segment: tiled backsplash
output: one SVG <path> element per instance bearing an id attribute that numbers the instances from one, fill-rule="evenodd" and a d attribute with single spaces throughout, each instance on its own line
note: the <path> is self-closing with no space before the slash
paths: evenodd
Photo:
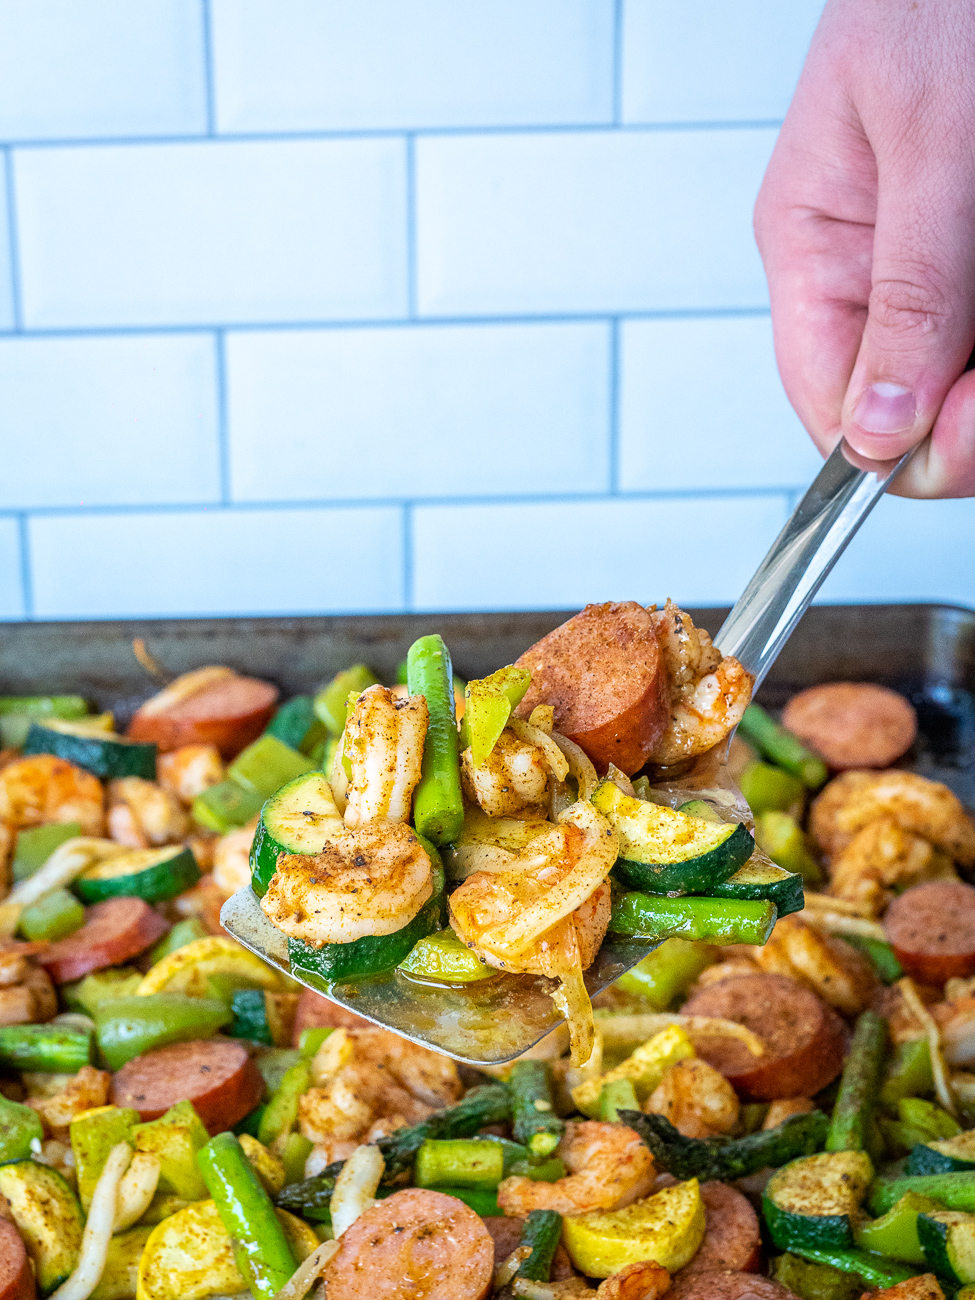
<path id="1" fill-rule="evenodd" d="M 605 598 L 732 601 L 819 464 L 775 376 L 765 287 L 749 212 L 822 0 L 410 0 L 6 0 L 0 8 L 0 589 L 0 618 L 570 606 Z M 975 603 L 975 501 L 921 503 L 885 500 L 827 584 L 831 599 L 942 599 Z"/>

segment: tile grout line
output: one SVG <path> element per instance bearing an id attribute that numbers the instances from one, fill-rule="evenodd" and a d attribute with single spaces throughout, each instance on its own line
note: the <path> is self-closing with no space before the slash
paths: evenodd
<path id="1" fill-rule="evenodd" d="M 403 570 L 403 606 L 404 612 L 412 611 L 414 604 L 414 583 L 413 502 L 404 502 L 402 518 Z"/>
<path id="2" fill-rule="evenodd" d="M 6 192 L 6 212 L 8 232 L 8 246 L 10 262 L 10 281 L 11 299 L 14 322 L 14 333 L 23 333 L 22 297 L 19 238 L 16 210 L 14 184 L 13 151 L 8 146 L 4 151 L 4 169 Z"/>
<path id="3" fill-rule="evenodd" d="M 211 5 L 210 0 L 201 0 L 202 48 L 205 80 L 206 102 L 207 136 L 213 138 L 216 134 L 215 88 L 214 73 Z"/>
<path id="4" fill-rule="evenodd" d="M 613 58 L 613 124 L 618 127 L 621 125 L 622 105 L 623 23 L 624 19 L 623 0 L 614 0 Z"/>
<path id="5" fill-rule="evenodd" d="M 24 608 L 24 619 L 29 620 L 34 620 L 34 596 L 31 565 L 29 530 L 29 517 L 24 511 L 17 516 L 20 548 L 20 572 L 22 596 Z"/>
<path id="6" fill-rule="evenodd" d="M 619 411 L 621 384 L 620 365 L 620 318 L 614 318 L 610 323 L 609 350 L 609 401 L 608 424 L 609 494 L 616 496 L 620 493 L 619 478 Z"/>
<path id="7" fill-rule="evenodd" d="M 214 332 L 215 367 L 217 406 L 217 428 L 220 499 L 221 505 L 231 505 L 231 475 L 229 433 L 227 384 L 226 379 L 226 345 L 225 330 L 219 329 Z"/>
<path id="8" fill-rule="evenodd" d="M 416 238 L 416 182 L 415 137 L 412 133 L 408 133 L 405 140 L 406 150 L 406 209 L 407 313 L 411 321 L 417 318 L 417 261 Z"/>

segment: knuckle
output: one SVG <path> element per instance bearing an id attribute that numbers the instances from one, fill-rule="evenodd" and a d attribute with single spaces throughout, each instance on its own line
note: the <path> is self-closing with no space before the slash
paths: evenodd
<path id="1" fill-rule="evenodd" d="M 869 318 L 887 333 L 911 338 L 935 333 L 945 326 L 951 316 L 947 291 L 939 282 L 938 276 L 929 270 L 919 268 L 901 278 L 882 279 L 873 284 L 869 300 Z"/>

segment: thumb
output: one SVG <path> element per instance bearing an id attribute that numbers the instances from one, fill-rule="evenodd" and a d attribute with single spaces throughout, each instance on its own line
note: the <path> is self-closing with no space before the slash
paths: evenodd
<path id="1" fill-rule="evenodd" d="M 898 457 L 930 433 L 947 393 L 964 368 L 975 340 L 975 195 L 971 166 L 931 168 L 915 159 L 912 167 L 881 169 L 867 320 L 843 405 L 842 429 L 854 451 L 880 462 Z"/>

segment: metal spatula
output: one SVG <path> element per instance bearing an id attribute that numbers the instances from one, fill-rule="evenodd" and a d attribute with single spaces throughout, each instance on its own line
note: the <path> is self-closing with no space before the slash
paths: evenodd
<path id="1" fill-rule="evenodd" d="M 722 653 L 736 656 L 759 684 L 841 553 L 883 492 L 912 454 L 873 473 L 856 469 L 844 457 L 841 443 L 832 453 L 767 554 L 715 640 Z M 307 974 L 293 977 L 346 1008 L 409 1039 L 473 1064 L 501 1064 L 527 1050 L 562 1021 L 549 994 L 555 982 L 541 977 L 505 975 L 460 990 L 418 983 L 393 972 L 382 977 L 328 986 Z M 245 887 L 223 904 L 221 922 L 238 941 L 290 976 L 286 937 L 267 920 L 251 887 Z M 606 987 L 653 949 L 652 943 L 608 938 L 584 978 L 591 997 Z M 715 775 L 713 764 L 705 784 L 720 784 L 741 798 L 726 772 Z M 680 782 L 683 789 L 693 788 L 693 777 Z"/>

